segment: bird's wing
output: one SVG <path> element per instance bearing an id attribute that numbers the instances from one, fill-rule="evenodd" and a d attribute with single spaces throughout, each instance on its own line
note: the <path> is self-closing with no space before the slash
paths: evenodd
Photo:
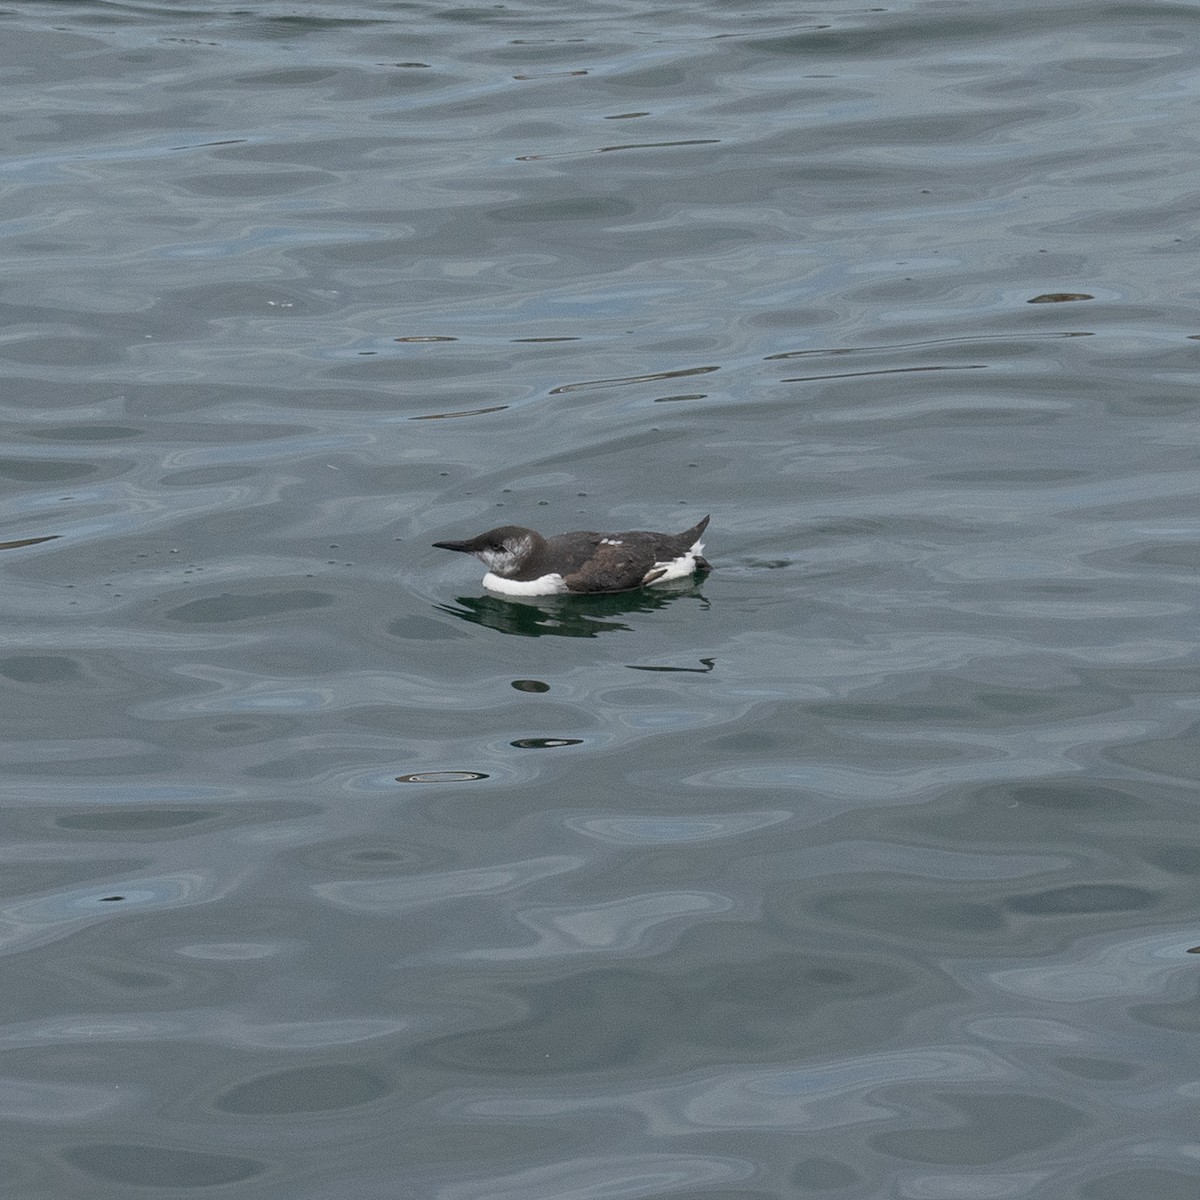
<path id="1" fill-rule="evenodd" d="M 579 571 L 563 576 L 568 590 L 579 592 L 630 590 L 641 586 L 662 572 L 655 573 L 655 549 L 650 539 L 625 534 L 621 541 L 602 539 L 594 547 L 586 565 L 586 575 Z"/>

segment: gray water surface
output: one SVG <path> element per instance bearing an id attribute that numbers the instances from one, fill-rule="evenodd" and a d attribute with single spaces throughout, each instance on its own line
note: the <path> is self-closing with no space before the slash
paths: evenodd
<path id="1" fill-rule="evenodd" d="M 0 14 L 0 334 L 1 615 L 0 1189 L 9 1200 L 207 1195 L 249 1200 L 776 1200 L 1192 1200 L 1200 1191 L 1196 1127 L 1200 725 L 1196 151 L 1200 8 L 1178 3 L 687 4 L 129 3 L 21 3 Z M 482 592 L 480 564 L 429 545 L 507 522 L 563 529 L 684 528 L 710 511 L 708 579 L 618 596 L 511 602 Z"/>

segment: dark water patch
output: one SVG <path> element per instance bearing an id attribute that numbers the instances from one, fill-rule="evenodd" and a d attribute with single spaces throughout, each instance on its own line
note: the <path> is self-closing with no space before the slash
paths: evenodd
<path id="1" fill-rule="evenodd" d="M 885 890 L 873 891 L 832 889 L 822 893 L 788 895 L 782 892 L 775 906 L 779 915 L 802 928 L 813 916 L 845 928 L 883 934 L 902 939 L 928 943 L 933 939 L 941 947 L 974 945 L 980 952 L 988 943 L 998 947 L 1011 943 L 1012 931 L 1002 906 L 997 900 L 961 898 L 950 887 L 919 892 L 893 885 Z"/>
<path id="2" fill-rule="evenodd" d="M 188 996 L 193 1002 L 198 1001 L 203 991 L 212 991 L 211 984 L 206 988 L 202 973 L 194 970 L 168 972 L 149 969 L 140 961 L 115 950 L 110 956 L 101 960 L 75 959 L 65 974 L 73 985 L 110 1004 L 145 1005 L 164 1002 L 168 997 L 177 998 Z M 115 895 L 100 897 L 103 903 L 121 903 L 126 897 Z"/>
<path id="3" fill-rule="evenodd" d="M 67 425 L 39 426 L 28 429 L 27 436 L 41 440 L 63 442 L 94 442 L 121 441 L 144 436 L 145 430 L 136 427 L 113 425 Z"/>
<path id="4" fill-rule="evenodd" d="M 798 531 L 796 537 L 799 546 L 806 548 L 818 543 L 843 542 L 851 539 L 906 538 L 926 536 L 937 532 L 943 538 L 958 537 L 970 541 L 978 537 L 982 531 L 978 526 L 945 519 L 934 520 L 918 514 L 881 514 L 868 516 L 833 516 L 818 518 Z M 813 491 L 836 495 L 843 491 L 835 483 L 824 488 L 819 484 L 813 485 Z M 784 565 L 791 565 L 791 560 L 782 560 Z"/>
<path id="5" fill-rule="evenodd" d="M 405 376 L 412 382 L 421 381 L 428 387 L 443 390 L 457 381 L 476 374 L 480 365 L 475 359 L 462 356 L 415 356 L 392 350 L 386 342 L 364 345 L 360 344 L 339 355 L 330 355 L 331 363 L 325 370 L 324 374 L 348 385 L 370 389 L 385 385 L 396 373 L 398 363 L 403 363 Z M 493 407 L 503 410 L 507 404 L 493 405 L 478 402 L 499 396 L 501 389 L 492 381 L 466 394 L 453 393 L 449 411 L 465 413 Z M 427 398 L 421 398 L 421 408 L 429 407 Z M 418 398 L 414 396 L 411 402 L 415 404 Z"/>
<path id="6" fill-rule="evenodd" d="M 797 565 L 790 560 L 778 559 L 760 561 L 758 560 L 746 560 L 743 565 L 748 569 L 753 570 L 778 570 L 787 568 Z"/>
<path id="7" fill-rule="evenodd" d="M 914 1128 L 878 1134 L 869 1140 L 872 1148 L 894 1159 L 942 1165 L 982 1165 L 1001 1162 L 1047 1146 L 1068 1142 L 1091 1123 L 1078 1107 L 1044 1097 L 1020 1094 L 979 1094 L 935 1092 L 928 1098 L 941 1109 L 947 1128 Z"/>
<path id="8" fill-rule="evenodd" d="M 255 1116 L 277 1116 L 300 1113 L 320 1112 L 368 1104 L 388 1094 L 392 1087 L 383 1076 L 363 1068 L 346 1064 L 315 1065 L 263 1075 L 245 1082 L 225 1092 L 214 1101 L 214 1107 L 222 1111 Z"/>
<path id="9" fill-rule="evenodd" d="M 1200 1033 L 1200 1006 L 1196 994 L 1197 989 L 1194 981 L 1189 987 L 1189 995 L 1183 999 L 1160 1003 L 1131 1005 L 1128 1010 L 1130 1017 L 1135 1021 L 1155 1029 L 1193 1035 Z"/>
<path id="10" fill-rule="evenodd" d="M 589 197 L 565 197 L 548 202 L 515 203 L 492 209 L 487 215 L 489 220 L 506 223 L 538 225 L 540 233 L 545 234 L 556 225 L 579 222 L 612 221 L 632 215 L 636 211 L 633 204 L 615 197 L 598 195 Z"/>
<path id="11" fill-rule="evenodd" d="M 96 1180 L 120 1185 L 162 1188 L 210 1188 L 250 1179 L 266 1169 L 266 1165 L 253 1159 L 130 1143 L 95 1143 L 63 1149 L 62 1156 L 72 1167 Z"/>
<path id="12" fill-rule="evenodd" d="M 1141 549 L 1132 556 L 1132 561 L 1153 566 L 1162 566 L 1192 571 L 1200 570 L 1200 541 L 1194 542 L 1180 542 L 1158 543 Z"/>
<path id="13" fill-rule="evenodd" d="M 243 746 L 259 746 L 294 735 L 300 730 L 301 724 L 297 717 L 254 714 L 223 717 L 194 718 L 179 722 L 173 736 L 180 746 L 191 750 L 226 749 Z"/>
<path id="14" fill-rule="evenodd" d="M 1079 1193 L 1081 1200 L 1127 1200 L 1131 1197 L 1143 1197 L 1147 1200 L 1193 1200 L 1200 1188 L 1200 1169 L 1181 1170 L 1167 1167 L 1141 1166 L 1110 1171 L 1081 1185 Z"/>
<path id="15" fill-rule="evenodd" d="M 52 777 L 70 775 L 110 779 L 133 778 L 171 769 L 175 762 L 174 752 L 133 740 L 98 738 L 74 741 L 66 737 L 55 740 L 34 740 L 28 737 L 0 763 L 0 774 L 9 776 Z"/>
<path id="16" fill-rule="evenodd" d="M 51 367 L 62 369 L 69 367 L 93 368 L 119 361 L 120 351 L 109 341 L 97 336 L 84 336 L 59 330 L 46 330 L 37 334 L 31 334 L 19 341 L 8 341 L 3 348 L 3 358 L 28 368 Z"/>
<path id="17" fill-rule="evenodd" d="M 121 811 L 99 810 L 63 814 L 55 818 L 53 823 L 59 828 L 104 833 L 153 833 L 163 830 L 174 829 L 212 820 L 218 813 L 214 810 L 160 809 L 148 807 Z"/>
<path id="18" fill-rule="evenodd" d="M 1006 897 L 1003 904 L 1008 911 L 1034 916 L 1053 917 L 1152 910 L 1162 902 L 1163 893 L 1123 884 L 1077 884 Z"/>
<path id="19" fill-rule="evenodd" d="M 338 840 L 328 840 L 297 855 L 297 860 L 304 868 L 320 878 L 350 874 L 356 877 L 373 878 L 412 874 L 449 869 L 455 864 L 455 856 L 452 850 L 420 840 L 407 831 L 404 835 L 388 837 L 382 834 Z"/>
<path id="20" fill-rule="evenodd" d="M 705 1186 L 699 1194 L 703 1194 L 705 1200 L 775 1200 L 775 1194 L 769 1191 L 754 1189 L 740 1189 L 712 1188 Z M 638 1200 L 675 1200 L 680 1195 L 678 1186 L 669 1186 L 667 1190 L 643 1193 Z M 710 1161 L 704 1165 L 709 1168 L 706 1172 L 696 1171 L 701 1178 L 694 1180 L 694 1186 L 698 1187 L 707 1181 L 702 1176 L 717 1174 L 722 1178 L 732 1174 L 728 1169 L 722 1170 L 719 1164 L 714 1172 Z M 683 1172 L 674 1170 L 672 1184 L 685 1178 Z"/>
<path id="21" fill-rule="evenodd" d="M 165 611 L 162 616 L 168 620 L 191 624 L 221 623 L 257 619 L 289 613 L 307 611 L 329 606 L 335 603 L 335 597 L 328 593 L 304 589 L 296 589 L 288 591 L 253 593 L 228 593 L 188 602 Z"/>
<path id="22" fill-rule="evenodd" d="M 774 1054 L 790 1054 L 817 1043 L 828 1053 L 844 1037 L 831 1024 L 832 1012 L 881 1011 L 882 1004 L 902 990 L 906 981 L 884 965 L 868 961 L 776 952 L 765 958 L 754 957 L 757 938 L 750 936 L 736 972 L 721 966 L 659 966 L 583 972 L 561 980 L 530 986 L 521 996 L 530 1016 L 493 1030 L 441 1038 L 425 1043 L 416 1053 L 417 1061 L 472 1072 L 543 1076 L 565 1071 L 610 1070 L 637 1062 L 680 1071 L 693 1059 L 697 1045 L 720 1047 L 719 1053 L 747 1062 L 772 1062 Z M 729 1024 L 724 1015 L 735 1010 L 743 1015 L 737 1026 Z"/>
<path id="23" fill-rule="evenodd" d="M 1144 835 L 1146 822 L 1168 819 L 1183 799 L 1176 789 L 1145 781 L 1135 783 L 1099 778 L 1093 783 L 1063 780 L 1016 782 L 946 789 L 922 808 L 894 815 L 894 828 L 905 836 L 926 838 L 936 845 L 957 845 L 969 834 L 969 843 L 991 846 L 1047 846 L 1058 852 L 1105 842 L 1114 835 L 1121 839 L 1124 857 L 1132 845 L 1150 854 L 1163 846 L 1163 841 L 1147 842 Z M 1190 835 L 1181 827 L 1179 837 L 1186 840 Z M 1169 845 L 1171 825 L 1163 831 Z"/>
<path id="24" fill-rule="evenodd" d="M 1026 468 L 1013 467 L 1000 469 L 990 468 L 929 474 L 930 481 L 990 486 L 995 485 L 1034 486 L 1073 482 L 1088 478 L 1090 472 L 1063 468 Z"/>
<path id="25" fill-rule="evenodd" d="M 1200 759 L 1195 752 L 1200 729 L 1200 723 L 1192 722 L 1176 735 L 1164 737 L 1143 737 L 1112 742 L 1105 749 L 1105 756 L 1116 763 L 1137 768 L 1190 783 L 1200 782 Z"/>
<path id="26" fill-rule="evenodd" d="M 151 787 L 151 797 L 135 807 L 115 801 L 108 807 L 63 804 L 61 808 L 38 814 L 36 830 L 61 836 L 63 831 L 80 834 L 79 842 L 89 841 L 106 846 L 111 838 L 119 842 L 150 842 L 202 836 L 215 829 L 234 829 L 300 821 L 314 816 L 319 810 L 312 805 L 293 802 L 227 804 L 208 807 L 189 807 L 161 803 Z"/>
<path id="27" fill-rule="evenodd" d="M 80 481 L 96 475 L 102 470 L 98 465 L 84 462 L 57 460 L 25 459 L 6 457 L 0 459 L 0 477 L 16 482 L 29 483 L 55 483 Z"/>
<path id="28" fill-rule="evenodd" d="M 794 739 L 786 732 L 779 730 L 772 731 L 761 727 L 756 724 L 753 728 L 724 734 L 714 738 L 712 743 L 714 748 L 722 758 L 737 758 L 750 760 L 778 753 L 786 747 L 794 744 Z M 646 700 L 653 700 L 652 696 Z"/>
<path id="29" fill-rule="evenodd" d="M 802 1158 L 792 1169 L 788 1180 L 792 1186 L 806 1192 L 825 1193 L 851 1188 L 863 1177 L 851 1167 L 835 1159 L 821 1156 Z"/>
<path id="30" fill-rule="evenodd" d="M 989 791 L 988 798 L 992 803 L 1001 804 L 1009 803 L 1068 815 L 1072 813 L 1113 816 L 1128 816 L 1142 811 L 1144 806 L 1133 793 L 1100 782 L 1080 783 L 1071 781 L 1049 780 L 1038 784 L 1003 785 Z"/>
<path id="31" fill-rule="evenodd" d="M 1200 845 L 1190 845 L 1150 843 L 1141 850 L 1144 860 L 1163 870 L 1185 877 L 1200 877 Z"/>
<path id="32" fill-rule="evenodd" d="M 470 635 L 466 632 L 451 624 L 416 614 L 390 621 L 386 628 L 389 635 L 402 640 L 410 640 L 423 642 L 460 640 Z"/>
<path id="33" fill-rule="evenodd" d="M 151 864 L 144 859 L 124 856 L 85 863 L 48 859 L 31 863 L 9 862 L 4 869 L 3 893 L 8 903 L 18 896 L 91 887 L 102 887 L 113 875 L 128 874 L 147 869 Z"/>
<path id="34" fill-rule="evenodd" d="M 739 44 L 758 53 L 804 59 L 806 65 L 836 71 L 838 58 L 886 61 L 888 55 L 899 54 L 908 62 L 914 56 L 920 61 L 929 50 L 931 36 L 950 56 L 957 46 L 1002 40 L 1013 28 L 1006 15 L 975 10 L 955 10 L 951 13 L 938 13 L 935 26 L 919 11 L 888 10 L 877 6 L 837 12 L 836 19 L 804 21 L 796 28 L 789 22 L 781 32 L 740 37 Z M 1043 35 L 1071 22 L 1063 13 L 1072 13 L 1073 7 L 1069 5 L 1041 14 L 1037 28 Z"/>
<path id="35" fill-rule="evenodd" d="M 840 702 L 813 706 L 812 716 L 824 721 L 861 723 L 865 726 L 875 728 L 882 724 L 904 724 L 913 723 L 921 726 L 934 721 L 950 724 L 962 724 L 969 720 L 969 712 L 960 707 L 922 703 L 907 698 L 902 702 L 858 703 Z"/>
<path id="36" fill-rule="evenodd" d="M 1133 1078 L 1139 1073 L 1140 1068 L 1129 1062 L 1097 1057 L 1088 1057 L 1076 1055 L 1059 1055 L 1053 1060 L 1056 1067 L 1080 1079 L 1111 1083 L 1123 1082 Z"/>
<path id="37" fill-rule="evenodd" d="M 39 655 L 27 654 L 0 659 L 0 675 L 19 683 L 30 685 L 45 685 L 78 684 L 84 677 L 79 661 L 68 656 L 58 655 Z"/>
<path id="38" fill-rule="evenodd" d="M 338 73 L 334 70 L 326 68 L 277 68 L 242 76 L 235 76 L 229 81 L 234 84 L 247 84 L 273 86 L 302 86 L 323 83 L 337 78 Z M 245 139 L 236 139 L 223 144 L 246 145 Z"/>

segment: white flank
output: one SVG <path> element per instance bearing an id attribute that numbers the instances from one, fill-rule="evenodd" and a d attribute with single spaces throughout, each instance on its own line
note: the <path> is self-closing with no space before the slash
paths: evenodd
<path id="1" fill-rule="evenodd" d="M 502 577 L 489 571 L 484 577 L 482 583 L 485 588 L 498 593 L 510 595 L 532 596 L 562 594 L 569 591 L 562 577 L 559 573 L 551 573 L 532 580 L 519 581 Z"/>
<path id="2" fill-rule="evenodd" d="M 652 581 L 651 586 L 692 575 L 696 569 L 696 556 L 702 552 L 704 543 L 697 541 L 684 555 L 668 562 L 656 562 L 653 570 L 666 567 L 665 574 Z"/>

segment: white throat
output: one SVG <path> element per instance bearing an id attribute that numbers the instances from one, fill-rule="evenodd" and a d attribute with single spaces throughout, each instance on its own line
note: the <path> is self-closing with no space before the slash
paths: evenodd
<path id="1" fill-rule="evenodd" d="M 504 578 L 510 577 L 520 572 L 532 549 L 531 540 L 527 537 L 504 543 L 503 549 L 485 548 L 476 552 L 476 556 L 488 567 L 489 573 Z"/>

